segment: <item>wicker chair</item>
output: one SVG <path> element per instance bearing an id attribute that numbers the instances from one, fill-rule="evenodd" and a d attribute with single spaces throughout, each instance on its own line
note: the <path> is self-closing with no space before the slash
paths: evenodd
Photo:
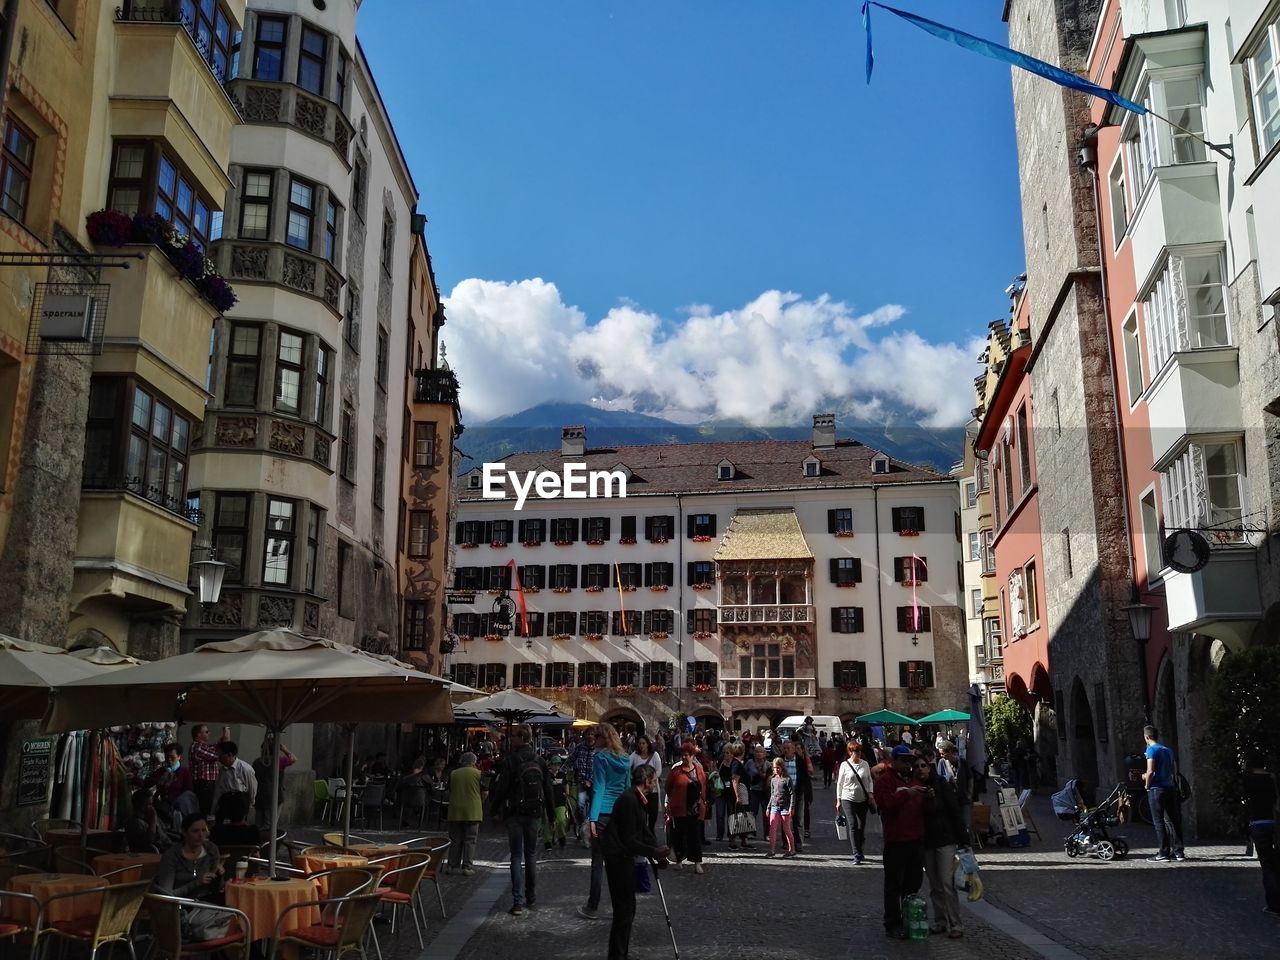
<path id="1" fill-rule="evenodd" d="M 298 852 L 298 856 L 306 857 L 304 856 L 344 855 L 349 856 L 358 854 L 348 848 L 338 845 L 320 844 L 305 846 Z"/>
<path id="2" fill-rule="evenodd" d="M 273 935 L 270 960 L 275 960 L 276 953 L 282 943 L 293 943 L 316 950 L 329 960 L 339 960 L 347 953 L 354 951 L 363 954 L 363 944 L 369 932 L 372 918 L 381 900 L 380 894 L 375 892 L 346 898 L 305 901 L 290 905 L 279 915 Z M 283 928 L 292 910 L 319 908 L 324 919 L 321 923 L 300 927 L 287 931 Z"/>
<path id="3" fill-rule="evenodd" d="M 431 856 L 427 853 L 412 853 L 401 855 L 401 866 L 388 872 L 382 878 L 378 891 L 382 903 L 391 905 L 392 911 L 392 934 L 397 935 L 400 908 L 408 907 L 414 923 L 420 950 L 424 948 L 422 929 L 426 922 L 425 915 L 419 916 L 422 912 L 420 888 L 431 865 Z"/>
<path id="4" fill-rule="evenodd" d="M 341 899 L 373 891 L 376 881 L 382 874 L 381 868 L 372 869 L 364 867 L 337 867 L 308 875 L 309 879 L 319 881 L 323 884 L 322 888 L 329 899 Z"/>
<path id="5" fill-rule="evenodd" d="M 32 821 L 31 829 L 35 837 L 42 843 L 47 842 L 46 837 L 47 831 L 53 829 L 81 829 L 81 824 L 75 820 L 56 818 L 45 818 Z"/>
<path id="6" fill-rule="evenodd" d="M 173 960 L 225 951 L 238 947 L 244 960 L 249 960 L 252 943 L 250 921 L 246 914 L 235 908 L 215 905 L 179 897 L 149 893 L 144 898 L 150 918 L 155 950 L 160 956 Z M 181 927 L 181 910 L 183 906 L 200 907 L 232 915 L 235 920 L 224 937 L 206 941 L 183 942 Z"/>
<path id="7" fill-rule="evenodd" d="M 103 850 L 73 846 L 63 846 L 52 849 L 55 872 L 93 875 L 97 872 L 93 868 L 93 859 L 108 852 Z"/>
<path id="8" fill-rule="evenodd" d="M 130 934 L 131 928 L 143 903 L 143 898 L 151 884 L 149 880 L 116 885 L 105 885 L 101 889 L 101 907 L 97 916 L 85 916 L 39 925 L 34 934 L 32 950 L 34 956 L 46 936 L 83 944 L 89 948 L 90 960 L 96 960 L 99 949 L 107 943 L 124 942 L 134 960 L 136 956 Z M 53 901 L 84 896 L 89 890 L 53 895 L 45 901 L 45 913 Z"/>
<path id="9" fill-rule="evenodd" d="M 0 940 L 7 940 L 16 945 L 17 937 L 32 934 L 39 927 L 43 907 L 41 901 L 33 895 L 0 889 Z M 31 914 L 35 916 L 34 922 L 14 916 L 13 907 L 19 902 L 29 904 Z M 8 877 L 0 881 L 0 886 L 8 882 Z"/>
<path id="10" fill-rule="evenodd" d="M 425 852 L 430 859 L 425 874 L 425 879 L 430 880 L 435 886 L 440 907 L 442 919 L 446 919 L 447 915 L 439 880 L 440 870 L 444 863 L 450 844 L 449 840 L 445 840 L 427 848 Z M 421 886 L 418 890 L 419 902 L 421 908 Z"/>
<path id="11" fill-rule="evenodd" d="M 322 837 L 324 843 L 336 847 L 343 847 L 343 834 L 337 831 L 333 832 L 324 833 Z M 377 841 L 352 835 L 348 835 L 348 843 L 354 843 L 371 844 L 379 842 Z"/>

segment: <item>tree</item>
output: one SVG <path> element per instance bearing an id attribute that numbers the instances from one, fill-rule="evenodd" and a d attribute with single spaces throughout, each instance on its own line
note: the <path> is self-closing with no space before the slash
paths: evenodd
<path id="1" fill-rule="evenodd" d="M 1024 738 L 1030 739 L 1032 735 L 1032 720 L 1030 715 L 1018 701 L 1005 695 L 1000 695 L 983 707 L 986 727 L 986 746 L 988 757 L 1009 760 L 1012 746 Z"/>
<path id="2" fill-rule="evenodd" d="M 1242 773 L 1246 759 L 1253 752 L 1275 760 L 1275 737 L 1280 728 L 1280 645 L 1255 645 L 1225 657 L 1211 680 L 1208 693 L 1208 730 L 1201 739 L 1212 775 L 1212 796 L 1220 803 L 1224 816 L 1232 827 L 1239 826 L 1242 811 Z"/>

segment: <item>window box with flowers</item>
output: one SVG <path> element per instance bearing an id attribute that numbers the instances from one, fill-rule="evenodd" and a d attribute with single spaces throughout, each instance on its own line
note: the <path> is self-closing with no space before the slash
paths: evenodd
<path id="1" fill-rule="evenodd" d="M 598 539 L 592 538 L 585 541 L 588 546 L 603 546 L 606 542 L 602 539 Z"/>
<path id="2" fill-rule="evenodd" d="M 564 695 L 568 693 L 571 688 L 567 685 L 562 685 L 555 686 L 555 692 L 560 695 Z"/>
<path id="3" fill-rule="evenodd" d="M 492 549 L 506 549 L 509 545 L 509 543 L 505 541 L 493 541 L 488 545 Z"/>
<path id="4" fill-rule="evenodd" d="M 490 595 L 495 596 L 500 596 L 505 592 L 501 589 L 490 589 L 486 592 Z"/>
<path id="5" fill-rule="evenodd" d="M 523 547 L 528 548 L 533 548 L 537 547 L 541 545 L 542 541 L 532 540 L 534 541 L 524 541 L 522 544 Z"/>
<path id="6" fill-rule="evenodd" d="M 665 640 L 669 638 L 669 633 L 664 631 L 654 631 L 649 634 L 649 639 L 657 641 Z"/>
<path id="7" fill-rule="evenodd" d="M 837 530 L 833 535 L 837 538 L 852 538 L 856 535 L 853 530 Z"/>
<path id="8" fill-rule="evenodd" d="M 850 685 L 846 684 L 839 687 L 839 691 L 843 695 L 851 697 L 861 695 L 862 691 L 862 687 L 855 685 Z"/>
<path id="9" fill-rule="evenodd" d="M 666 592 L 670 589 L 668 585 L 658 584 L 660 585 L 652 585 L 649 589 L 653 592 L 657 592 L 659 593 Z"/>
<path id="10" fill-rule="evenodd" d="M 904 537 L 919 537 L 919 531 L 915 529 L 905 528 L 899 531 L 899 536 Z"/>
<path id="11" fill-rule="evenodd" d="M 536 594 L 541 592 L 542 587 L 532 586 L 527 586 L 521 585 L 520 592 L 527 594 Z"/>
<path id="12" fill-rule="evenodd" d="M 711 639 L 712 633 L 708 631 L 696 631 L 692 633 L 692 638 L 696 640 L 706 640 Z"/>
<path id="13" fill-rule="evenodd" d="M 501 642 L 504 638 L 500 634 L 494 633 L 489 633 L 484 636 L 484 640 L 491 642 Z"/>
<path id="14" fill-rule="evenodd" d="M 501 692 L 504 688 L 498 685 L 490 685 L 479 688 L 486 693 L 494 693 Z"/>
<path id="15" fill-rule="evenodd" d="M 692 589 L 696 591 L 708 591 L 713 588 L 714 584 L 710 582 L 700 582 L 692 585 Z"/>
<path id="16" fill-rule="evenodd" d="M 528 694 L 532 694 L 536 688 L 530 685 L 518 685 L 513 688 L 517 691 Z"/>
<path id="17" fill-rule="evenodd" d="M 663 545 L 669 543 L 669 538 L 660 536 L 658 537 L 653 537 L 648 541 L 652 544 L 659 545 Z"/>
<path id="18" fill-rule="evenodd" d="M 696 694 L 710 694 L 713 690 L 712 685 L 703 683 L 696 684 L 693 684 L 690 689 Z"/>
<path id="19" fill-rule="evenodd" d="M 572 546 L 575 541 L 565 540 L 557 540 L 553 542 L 555 546 L 563 547 L 566 546 Z"/>
<path id="20" fill-rule="evenodd" d="M 839 581 L 833 584 L 835 587 L 843 589 L 850 589 L 855 588 L 858 584 L 854 581 Z"/>
<path id="21" fill-rule="evenodd" d="M 635 585 L 625 584 L 621 586 L 622 592 L 627 593 L 636 592 L 637 588 Z"/>
<path id="22" fill-rule="evenodd" d="M 618 540 L 620 545 L 634 545 L 638 542 L 635 537 L 623 537 Z"/>
<path id="23" fill-rule="evenodd" d="M 559 586 L 552 588 L 552 592 L 556 594 L 567 594 L 571 592 L 572 588 L 565 586 Z"/>
<path id="24" fill-rule="evenodd" d="M 923 585 L 924 581 L 917 579 L 905 579 L 901 582 L 904 587 L 918 587 Z"/>
<path id="25" fill-rule="evenodd" d="M 100 210 L 89 215 L 86 220 L 86 232 L 96 245 L 104 247 L 122 247 L 129 244 L 148 244 L 156 246 L 170 262 L 180 275 L 194 287 L 199 296 L 221 313 L 231 308 L 239 299 L 224 277 L 219 274 L 199 246 L 162 217 L 152 213 L 140 213 L 132 216 L 115 210 Z"/>
<path id="26" fill-rule="evenodd" d="M 589 693 L 598 693 L 604 688 L 599 684 L 586 684 L 579 687 L 582 692 Z"/>
<path id="27" fill-rule="evenodd" d="M 666 693 L 668 689 L 666 686 L 657 684 L 652 684 L 647 687 L 647 692 L 652 695 L 661 695 Z"/>
<path id="28" fill-rule="evenodd" d="M 707 535 L 695 535 L 690 539 L 695 543 L 708 543 L 712 541 L 712 537 Z"/>
<path id="29" fill-rule="evenodd" d="M 588 641 L 599 642 L 603 640 L 603 633 L 589 633 L 585 635 Z"/>
<path id="30" fill-rule="evenodd" d="M 567 641 L 570 639 L 570 635 L 565 633 L 558 633 L 553 635 L 549 638 L 554 641 Z"/>
<path id="31" fill-rule="evenodd" d="M 623 684 L 612 687 L 612 691 L 618 696 L 629 697 L 634 696 L 635 692 L 635 687 L 630 684 Z"/>
<path id="32" fill-rule="evenodd" d="M 599 593 L 603 591 L 603 587 L 599 585 L 593 585 L 585 587 L 585 592 L 590 593 Z"/>
<path id="33" fill-rule="evenodd" d="M 457 545 L 461 549 L 474 549 L 478 548 L 478 543 L 470 542 L 464 542 Z"/>

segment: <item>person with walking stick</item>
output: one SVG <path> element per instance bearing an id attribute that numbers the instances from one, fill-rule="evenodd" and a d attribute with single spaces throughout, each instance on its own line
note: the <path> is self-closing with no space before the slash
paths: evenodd
<path id="1" fill-rule="evenodd" d="M 647 806 L 656 788 L 657 773 L 653 766 L 645 764 L 631 770 L 632 788 L 618 797 L 614 804 L 611 818 L 604 831 L 601 843 L 612 908 L 612 919 L 608 947 L 608 960 L 627 960 L 631 933 L 636 909 L 636 880 L 635 857 L 654 859 L 658 868 L 666 868 L 669 848 L 659 844 L 649 824 Z"/>

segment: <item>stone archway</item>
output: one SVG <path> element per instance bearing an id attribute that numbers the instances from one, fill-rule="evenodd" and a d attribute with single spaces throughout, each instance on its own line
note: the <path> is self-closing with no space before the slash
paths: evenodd
<path id="1" fill-rule="evenodd" d="M 601 721 L 612 724 L 624 738 L 629 733 L 637 735 L 646 732 L 646 723 L 643 717 L 633 709 L 616 707 L 609 710 L 602 716 Z"/>
<path id="2" fill-rule="evenodd" d="M 1070 756 L 1073 776 L 1082 783 L 1095 790 L 1100 783 L 1098 770 L 1096 738 L 1093 713 L 1083 682 L 1077 675 L 1072 682 L 1068 721 L 1070 725 Z M 1087 792 L 1086 799 L 1092 799 Z"/>
<path id="3" fill-rule="evenodd" d="M 72 650 L 89 649 L 96 649 L 100 647 L 106 647 L 121 653 L 116 643 L 109 636 L 94 628 L 86 628 L 77 632 L 71 642 L 68 649 Z"/>
<path id="4" fill-rule="evenodd" d="M 1174 659 L 1167 655 L 1162 659 L 1157 671 L 1157 678 L 1152 713 L 1152 722 L 1158 729 L 1162 743 L 1174 751 L 1175 757 L 1181 756 L 1176 691 Z"/>

